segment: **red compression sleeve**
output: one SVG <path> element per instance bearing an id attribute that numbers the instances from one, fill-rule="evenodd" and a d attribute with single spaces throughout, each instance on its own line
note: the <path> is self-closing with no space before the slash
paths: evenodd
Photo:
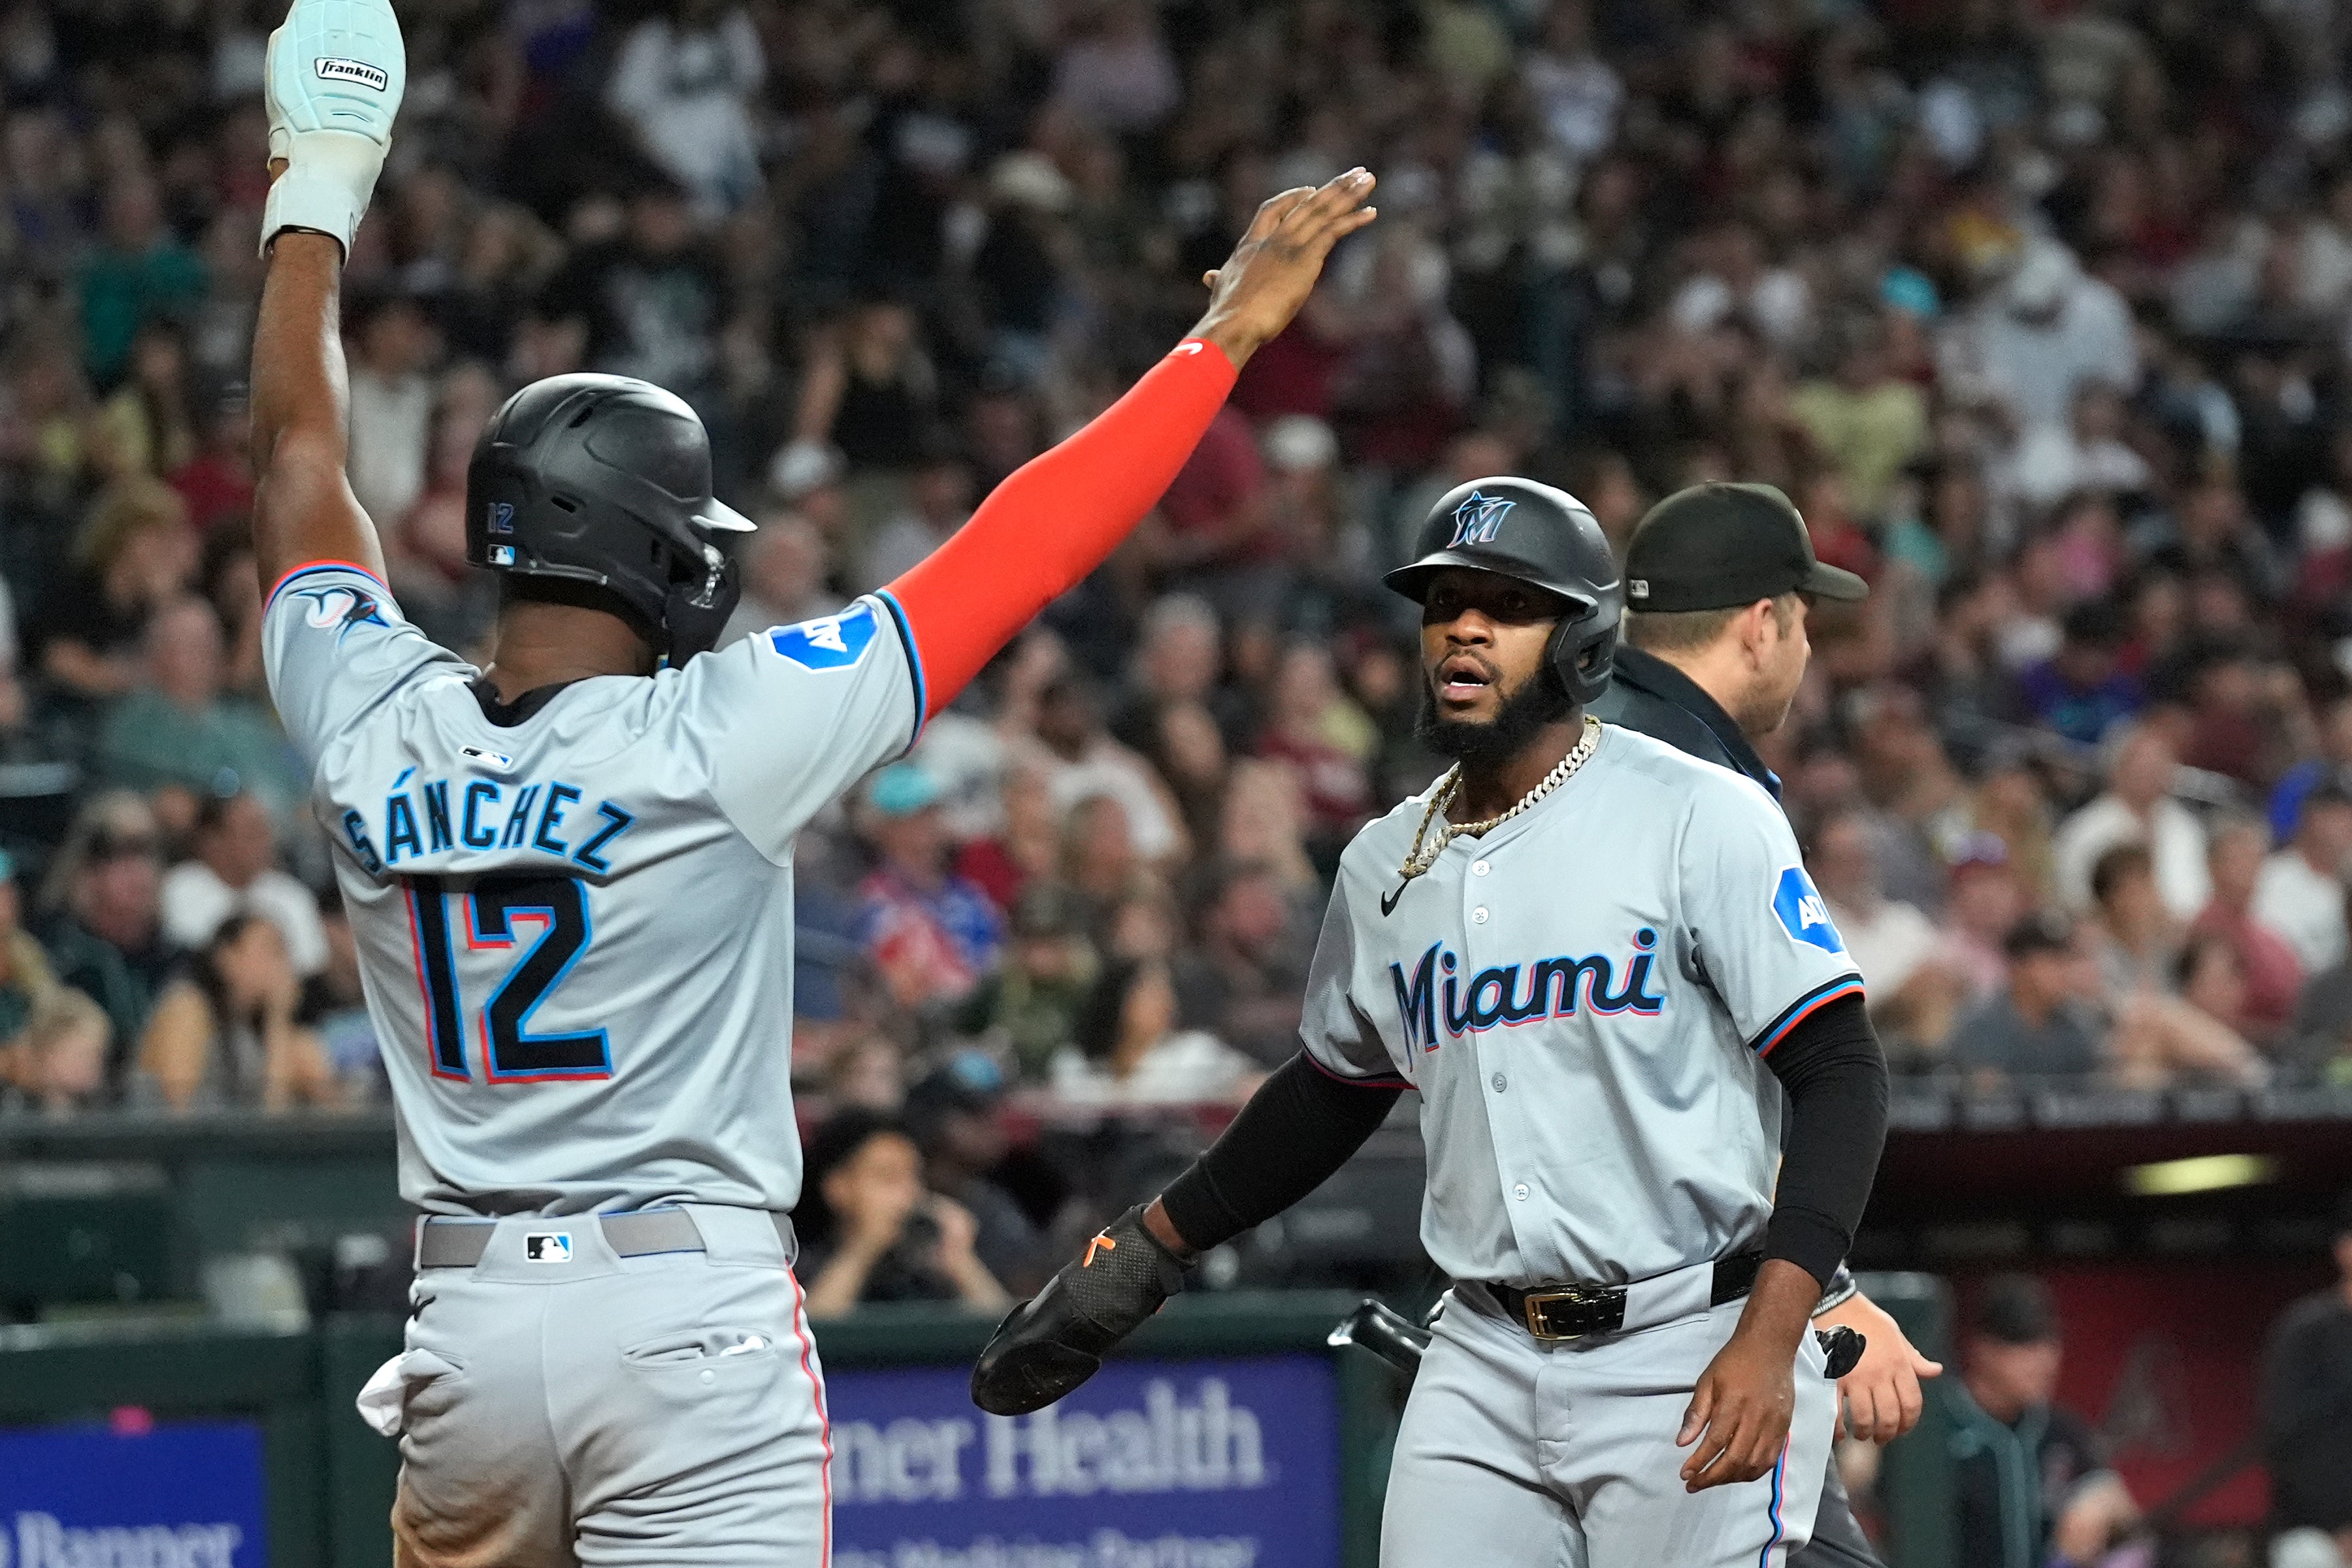
<path id="1" fill-rule="evenodd" d="M 1188 338 L 1099 416 L 1004 479 L 948 542 L 884 590 L 902 609 L 921 666 L 927 717 L 942 710 L 1047 603 L 1076 585 L 1101 563 L 1159 500 L 1224 403 L 1238 374 L 1223 351 L 1201 339 Z"/>

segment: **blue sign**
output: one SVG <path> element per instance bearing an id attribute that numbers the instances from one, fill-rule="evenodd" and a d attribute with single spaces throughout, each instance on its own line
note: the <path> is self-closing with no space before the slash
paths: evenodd
<path id="1" fill-rule="evenodd" d="M 136 1436 L 88 1426 L 0 1430 L 0 1568 L 81 1568 L 88 1564 L 171 1564 L 192 1568 L 266 1568 L 261 1431 L 251 1422 L 164 1423 Z"/>
<path id="2" fill-rule="evenodd" d="M 1134 1564 L 1160 1568 L 1336 1568 L 1339 1561 L 1339 1431 L 1334 1372 L 1327 1359 L 1307 1353 L 1209 1360 L 1113 1362 L 1066 1400 L 1024 1418 L 989 1417 L 971 1405 L 968 1372 L 961 1367 L 843 1372 L 827 1375 L 834 1451 L 835 1568 L 1076 1568 Z"/>

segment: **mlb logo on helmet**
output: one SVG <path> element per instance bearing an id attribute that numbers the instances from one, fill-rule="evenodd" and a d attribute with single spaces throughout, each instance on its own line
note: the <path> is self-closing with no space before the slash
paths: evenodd
<path id="1" fill-rule="evenodd" d="M 1454 511 L 1454 532 L 1446 548 L 1451 549 L 1468 544 L 1489 544 L 1495 541 L 1505 516 L 1517 503 L 1509 498 L 1488 498 L 1475 490 Z"/>
<path id="2" fill-rule="evenodd" d="M 1824 900 L 1801 867 L 1789 867 L 1781 872 L 1774 900 L 1774 912 L 1792 940 L 1814 945 L 1828 952 L 1840 953 L 1845 952 L 1843 942 L 1830 917 Z"/>

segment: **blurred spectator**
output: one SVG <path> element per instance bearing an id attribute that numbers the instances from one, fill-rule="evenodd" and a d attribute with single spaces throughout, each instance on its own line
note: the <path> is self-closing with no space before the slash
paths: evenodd
<path id="1" fill-rule="evenodd" d="M 1307 834 L 1309 849 L 1324 866 L 1336 866 L 1339 851 L 1370 814 L 1370 784 L 1363 763 L 1377 739 L 1369 721 L 1339 687 L 1328 650 L 1302 641 L 1286 649 L 1271 681 L 1266 717 L 1255 748 L 1259 755 L 1288 764 L 1298 773 L 1307 815 Z"/>
<path id="2" fill-rule="evenodd" d="M 2089 1078 L 2103 1067 L 2105 1028 L 2089 1005 L 2099 984 L 2095 965 L 2072 922 L 2060 914 L 2030 915 L 2011 930 L 2003 944 L 2010 973 L 2007 986 L 1964 1015 L 1954 1026 L 1946 1049 L 1949 1058 L 1974 1084 L 1993 1089 L 2017 1079 Z"/>
<path id="3" fill-rule="evenodd" d="M 2045 1286 L 2031 1277 L 2000 1274 L 1980 1284 L 1965 1334 L 1953 1447 L 1958 1464 L 1959 1559 L 1976 1568 L 2041 1568 L 2047 1563 L 2096 1563 L 2138 1521 L 2138 1510 L 2121 1479 L 2108 1466 L 2105 1446 L 2083 1418 L 2053 1403 L 2063 1353 L 2061 1328 Z"/>
<path id="4" fill-rule="evenodd" d="M 1169 704 L 1197 703 L 1205 706 L 1228 746 L 1244 736 L 1247 712 L 1242 697 L 1221 683 L 1223 659 L 1221 622 L 1216 610 L 1200 596 L 1171 593 L 1154 600 L 1141 620 L 1125 690 L 1108 729 L 1121 743 L 1146 754 L 1166 742 L 1159 729 Z"/>
<path id="5" fill-rule="evenodd" d="M 2253 917 L 2283 938 L 2295 952 L 2305 974 L 2316 975 L 2334 967 L 2347 956 L 2345 871 L 2352 863 L 2352 793 L 2335 784 L 2325 784 L 2305 795 L 2293 840 L 2266 858 L 2257 878 L 2252 906 Z"/>
<path id="6" fill-rule="evenodd" d="M 1842 323 L 1834 375 L 1800 386 L 1790 399 L 1790 410 L 1810 434 L 1816 447 L 1843 474 L 1848 502 L 1858 516 L 1875 519 L 1884 513 L 1890 486 L 1927 440 L 1927 403 L 1919 386 L 1896 375 L 1887 357 L 1884 329 L 1874 317 L 1857 314 Z"/>
<path id="7" fill-rule="evenodd" d="M 115 790 L 94 796 L 80 809 L 47 872 L 39 902 L 48 922 L 41 934 L 58 976 L 66 984 L 91 997 L 107 1016 L 110 1042 L 109 1084 L 120 1088 L 128 1055 L 142 1037 L 153 1005 L 180 956 L 162 932 L 160 892 L 163 873 L 161 831 L 151 810 L 135 794 Z"/>
<path id="8" fill-rule="evenodd" d="M 320 898 L 316 917 L 324 940 L 326 957 L 322 967 L 306 982 L 298 1020 L 317 1032 L 332 1071 L 352 1100 L 376 1100 L 386 1097 L 385 1076 L 373 1020 L 366 1006 L 352 927 L 339 895 L 331 891 Z"/>
<path id="9" fill-rule="evenodd" d="M 1979 1001 L 2002 986 L 2008 974 L 2004 942 L 2024 910 L 2025 899 L 2003 840 L 1989 832 L 1969 834 L 1958 846 L 1950 869 L 1950 890 L 1938 954 L 1943 964 L 1962 982 L 1964 1005 Z"/>
<path id="10" fill-rule="evenodd" d="M 983 892 L 948 867 L 950 850 L 936 782 L 916 763 L 900 763 L 883 770 L 867 788 L 868 830 L 881 862 L 859 885 L 861 941 L 896 1004 L 913 1010 L 964 999 L 996 963 L 1003 939 L 1001 916 Z"/>
<path id="11" fill-rule="evenodd" d="M 999 1177 L 1005 1172 L 1012 1149 L 1000 1114 L 1007 1085 L 998 1066 L 982 1051 L 961 1050 L 908 1091 L 903 1115 L 923 1155 L 925 1181 L 931 1190 L 967 1210 L 976 1226 L 972 1252 L 988 1273 L 1010 1290 L 1030 1295 L 1042 1287 L 1053 1266 L 1045 1237 Z"/>
<path id="12" fill-rule="evenodd" d="M 2071 908 L 2081 911 L 2091 903 L 2091 871 L 2105 850 L 2134 839 L 2148 846 L 2157 886 L 2166 908 L 2182 921 L 2193 919 L 2210 899 L 2203 827 L 2193 813 L 2168 795 L 2178 765 L 2171 741 L 2157 727 L 2143 723 L 2124 731 L 2114 744 L 2105 791 L 2063 822 L 2053 846 L 2057 890 Z"/>
<path id="13" fill-rule="evenodd" d="M 959 1303 L 972 1310 L 994 1314 L 1010 1306 L 1012 1299 L 974 1253 L 979 1224 L 964 1206 L 925 1187 L 921 1152 L 903 1123 L 889 1115 L 860 1109 L 841 1111 L 814 1130 L 807 1140 L 802 1203 L 793 1215 L 802 1246 L 796 1269 L 808 1278 L 806 1310 L 812 1321 L 841 1317 L 866 1301 L 926 1300 Z"/>
<path id="14" fill-rule="evenodd" d="M 773 511 L 765 516 L 757 534 L 745 545 L 742 556 L 743 594 L 722 634 L 721 645 L 758 632 L 831 615 L 843 608 L 846 601 L 825 587 L 825 546 L 814 528 L 804 519 L 790 511 Z"/>
<path id="15" fill-rule="evenodd" d="M 21 901 L 13 858 L 0 851 L 0 1110 L 24 1107 L 54 1115 L 99 1103 L 106 1089 L 110 1026 L 105 1014 L 82 992 L 59 983 L 42 946 L 20 925 Z"/>
<path id="16" fill-rule="evenodd" d="M 385 292 L 362 297 L 351 311 L 348 408 L 351 436 L 347 467 L 352 495 L 380 529 L 390 531 L 401 522 L 425 493 L 428 476 L 435 395 L 429 371 L 440 350 L 432 324 L 417 300 L 404 294 Z"/>
<path id="17" fill-rule="evenodd" d="M 719 365 L 718 335 L 727 318 L 727 280 L 706 237 L 698 231 L 688 195 L 675 186 L 650 177 L 629 199 L 622 233 L 580 247 L 546 286 L 537 305 L 551 321 L 574 323 L 583 336 L 586 365 L 575 367 L 645 379 L 698 406 L 712 401 Z"/>
<path id="18" fill-rule="evenodd" d="M 1897 1041 L 1932 1047 L 1944 1039 L 1961 1004 L 1970 999 L 1964 979 L 1946 968 L 1938 957 L 1942 944 L 1936 927 L 1916 906 L 1887 898 L 1879 884 L 1874 835 L 1864 814 L 1851 809 L 1830 813 L 1811 832 L 1804 860 L 1867 987 L 1871 1015 L 1884 1034 Z"/>
<path id="19" fill-rule="evenodd" d="M 193 951 L 204 947 L 224 921 L 237 913 L 257 913 L 276 925 L 298 978 L 308 980 L 324 969 L 329 957 L 328 942 L 312 893 L 278 866 L 274 832 L 267 808 L 248 791 L 229 795 L 208 795 L 201 798 L 194 826 L 192 858 L 173 867 L 162 880 L 161 905 L 164 934 L 173 944 Z"/>
<path id="20" fill-rule="evenodd" d="M 918 316 L 905 303 L 891 300 L 868 300 L 857 305 L 843 321 L 819 330 L 811 341 L 799 390 L 791 444 L 777 454 L 772 475 L 782 486 L 783 475 L 814 474 L 836 458 L 856 470 L 905 471 L 919 462 L 927 437 L 940 424 L 939 373 L 923 345 Z"/>
<path id="21" fill-rule="evenodd" d="M 2093 921 L 2089 930 L 2098 963 L 2102 990 L 2111 1005 L 2119 1007 L 2137 994 L 2162 993 L 2171 987 L 2171 973 L 2181 945 L 2182 925 L 2167 909 L 2156 883 L 2151 855 L 2143 844 L 2125 843 L 2103 852 L 2092 870 Z"/>
<path id="22" fill-rule="evenodd" d="M 1057 1098 L 1081 1105 L 1150 1105 L 1172 1102 L 1241 1102 L 1264 1075 L 1258 1065 L 1202 1030 L 1179 1031 L 1176 991 L 1163 960 L 1124 958 L 1110 963 L 1099 976 L 1076 1022 L 1073 1044 L 1055 1056 L 1050 1082 Z"/>
<path id="23" fill-rule="evenodd" d="M 170 478 L 196 456 L 199 436 L 198 420 L 184 330 L 174 321 L 156 320 L 142 325 L 131 343 L 128 375 L 120 389 L 101 405 L 99 417 L 102 467 L 117 477 Z"/>
<path id="24" fill-rule="evenodd" d="M 1038 763 L 1045 770 L 1051 796 L 1059 809 L 1071 814 L 1090 796 L 1108 797 L 1121 808 L 1135 852 L 1147 861 L 1165 861 L 1181 855 L 1185 846 L 1181 816 L 1166 786 L 1137 754 L 1110 738 L 1103 729 L 1095 693 L 1079 679 L 1066 674 L 1053 679 L 1038 695 L 1034 726 Z"/>
<path id="25" fill-rule="evenodd" d="M 163 992 L 139 1041 L 133 1101 L 151 1101 L 174 1111 L 245 1107 L 277 1112 L 298 1104 L 331 1107 L 342 1096 L 320 1036 L 297 1021 L 301 988 L 275 925 L 258 914 L 233 914 L 195 955 L 187 975 Z"/>
<path id="26" fill-rule="evenodd" d="M 1963 376 L 1972 372 L 2009 421 L 2020 431 L 2064 423 L 2079 388 L 2094 380 L 2122 389 L 2135 386 L 2140 375 L 2129 307 L 2112 286 L 2082 271 L 2074 255 L 2055 240 L 2032 241 L 2000 289 L 1990 291 L 1962 329 L 1958 344 L 1965 359 Z"/>
<path id="27" fill-rule="evenodd" d="M 931 553 L 961 527 L 971 510 L 971 475 L 961 458 L 948 454 L 932 456 L 909 479 L 907 507 L 885 522 L 866 545 L 853 584 L 863 593 L 886 586 Z"/>
<path id="28" fill-rule="evenodd" d="M 1265 864 L 1220 863 L 1211 868 L 1200 900 L 1199 939 L 1178 954 L 1171 967 L 1181 1024 L 1227 1043 L 1271 1069 L 1296 1055 L 1307 971 L 1313 950 L 1314 921 L 1291 902 L 1282 882 Z"/>
<path id="29" fill-rule="evenodd" d="M 2259 1045 L 2281 1040 L 2292 1022 L 2304 979 L 2302 962 L 2293 947 L 2255 912 L 2256 891 L 2271 840 L 2269 828 L 2257 816 L 2239 816 L 2227 818 L 2210 831 L 2209 863 L 2213 899 L 2191 925 L 2191 932 L 2214 936 L 2229 944 L 2244 987 L 2244 1032 Z"/>
<path id="30" fill-rule="evenodd" d="M 2352 1541 L 2352 1191 L 2338 1203 L 2332 1231 L 2332 1253 L 2338 1278 L 2330 1287 L 2297 1300 L 2271 1329 L 2265 1346 L 2260 1402 L 2261 1432 L 2271 1479 L 2273 1528 L 2325 1531 L 2342 1544 Z"/>
<path id="31" fill-rule="evenodd" d="M 2319 732 L 2320 753 L 2297 763 L 2282 774 L 2268 796 L 2266 811 L 2273 838 L 2282 843 L 2293 838 L 2299 826 L 2302 805 L 2311 792 L 2324 783 L 2333 782 L 2341 786 L 2352 783 L 2352 697 L 2345 697 L 2329 707 Z"/>
<path id="32" fill-rule="evenodd" d="M 966 841 L 955 859 L 958 873 L 980 886 L 1001 910 L 1013 911 L 1024 890 L 1035 882 L 1052 880 L 1059 872 L 1062 836 L 1060 820 L 1043 768 L 1024 763 L 1004 771 L 998 792 L 1002 820 L 993 835 Z"/>
<path id="33" fill-rule="evenodd" d="M 1013 905 L 1003 961 L 978 986 L 957 1014 L 959 1031 L 1007 1047 L 1024 1079 L 1042 1080 L 1055 1053 L 1071 1039 L 1075 1019 L 1096 977 L 1099 966 L 1085 920 L 1085 907 L 1070 891 L 1052 882 L 1039 881 L 1025 887 Z"/>
<path id="34" fill-rule="evenodd" d="M 751 115 L 751 100 L 764 79 L 764 60 L 758 30 L 745 12 L 717 0 L 684 0 L 668 13 L 640 21 L 623 42 L 606 94 L 611 108 L 632 126 L 646 153 L 712 214 L 730 209 L 756 191 L 760 181 L 757 134 Z"/>
<path id="35" fill-rule="evenodd" d="M 47 595 L 28 628 L 41 674 L 65 693 L 94 702 L 121 696 L 138 684 L 144 671 L 140 645 L 150 616 L 161 606 L 188 590 L 197 562 L 196 541 L 187 525 L 185 507 L 174 492 L 154 480 L 129 479 L 110 488 L 100 499 L 81 536 L 73 570 Z"/>
<path id="36" fill-rule="evenodd" d="M 141 329 L 152 321 L 187 318 L 202 299 L 206 280 L 203 261 L 170 231 L 156 185 L 142 174 L 127 173 L 117 177 L 105 195 L 101 244 L 83 264 L 78 279 L 85 363 L 92 380 L 104 389 L 123 374 Z"/>
<path id="37" fill-rule="evenodd" d="M 221 625 L 209 604 L 189 596 L 159 608 L 144 631 L 145 680 L 112 708 L 99 738 L 99 772 L 107 781 L 140 789 L 176 784 L 198 795 L 252 792 L 281 819 L 302 794 L 289 745 L 263 714 L 223 696 L 226 673 Z"/>
<path id="38" fill-rule="evenodd" d="M 2063 623 L 2063 640 L 2056 655 L 2019 673 L 2019 690 L 2032 715 L 2062 736 L 2090 745 L 2098 745 L 2114 727 L 2137 714 L 2145 700 L 2139 680 L 2122 668 L 2121 656 L 2128 634 L 2119 609 L 2106 599 L 2088 600 L 2068 611 Z"/>

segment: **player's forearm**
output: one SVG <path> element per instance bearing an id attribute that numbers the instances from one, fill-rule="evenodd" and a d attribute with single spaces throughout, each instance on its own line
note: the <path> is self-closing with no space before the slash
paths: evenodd
<path id="1" fill-rule="evenodd" d="M 280 233 L 271 248 L 258 316 L 250 375 L 250 456 L 256 474 L 267 480 L 289 439 L 299 441 L 301 460 L 342 469 L 346 452 L 347 384 L 340 330 L 341 246 L 330 236 L 302 231 Z"/>
<path id="2" fill-rule="evenodd" d="M 1402 1090 L 1386 1085 L 1344 1083 L 1318 1069 L 1302 1051 L 1266 1079 L 1213 1146 L 1181 1174 L 1147 1212 L 1145 1222 L 1163 1242 L 1194 1253 L 1219 1245 L 1304 1198 L 1339 1169 L 1383 1122 Z"/>
<path id="3" fill-rule="evenodd" d="M 942 709 L 1048 602 L 1075 586 L 1102 563 L 1158 501 L 1223 404 L 1236 375 L 1234 362 L 1207 340 L 1187 339 L 1100 416 L 1003 481 L 947 543 L 886 589 L 904 610 L 922 664 L 930 710 Z"/>
<path id="4" fill-rule="evenodd" d="M 1794 1354 L 1811 1322 L 1811 1310 L 1818 1298 L 1819 1283 L 1803 1267 L 1783 1258 L 1768 1257 L 1743 1308 L 1738 1333 L 1762 1337 L 1765 1343 Z"/>
<path id="5" fill-rule="evenodd" d="M 1887 1073 L 1860 994 L 1833 1001 L 1800 1023 L 1766 1058 L 1790 1099 L 1790 1128 L 1765 1248 L 1769 1258 L 1791 1262 L 1814 1280 L 1814 1305 L 1845 1256 L 1868 1199 L 1885 1135 Z"/>

